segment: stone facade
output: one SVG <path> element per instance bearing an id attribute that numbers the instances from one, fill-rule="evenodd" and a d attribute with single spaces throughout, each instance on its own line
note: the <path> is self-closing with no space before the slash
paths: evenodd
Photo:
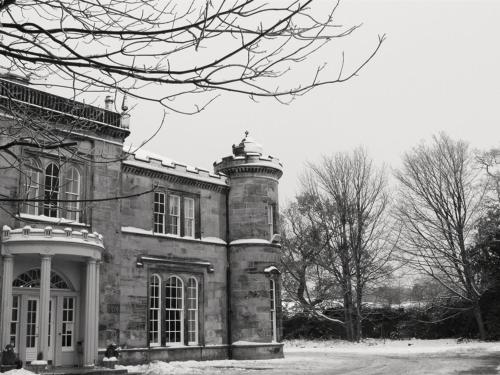
<path id="1" fill-rule="evenodd" d="M 21 157 L 20 168 L 1 169 L 0 193 L 17 201 L 1 203 L 0 222 L 2 226 L 2 276 L 1 346 L 13 343 L 22 359 L 29 362 L 39 356 L 55 365 L 95 365 L 101 360 L 106 346 L 114 342 L 122 348 L 121 359 L 122 363 L 135 363 L 153 360 L 171 360 L 237 358 L 275 358 L 283 355 L 280 339 L 281 324 L 279 258 L 278 182 L 283 169 L 278 160 L 264 155 L 261 146 L 246 135 L 239 145 L 233 147 L 233 154 L 214 164 L 214 172 L 188 166 L 142 150 L 132 151 L 122 145 L 128 134 L 128 114 L 119 115 L 93 106 L 89 113 L 101 113 L 105 121 L 87 118 L 81 126 L 73 127 L 70 136 L 77 143 L 69 155 L 56 155 L 55 151 L 16 146 L 11 151 Z M 78 214 L 71 213 L 66 198 L 71 196 L 65 181 L 78 181 Z M 56 169 L 58 175 L 57 190 L 52 197 L 60 205 L 51 209 L 52 200 L 47 198 L 49 179 Z M 0 120 L 0 126 L 7 127 L 14 121 L 6 116 Z M 54 122 L 54 129 L 65 131 L 64 120 Z M 27 175 L 37 179 L 37 189 L 27 182 Z M 33 90 L 36 95 L 43 95 L 28 86 L 20 85 L 20 90 Z M 35 172 L 29 172 L 28 163 L 36 164 Z M 50 338 L 40 341 L 35 331 Z"/>

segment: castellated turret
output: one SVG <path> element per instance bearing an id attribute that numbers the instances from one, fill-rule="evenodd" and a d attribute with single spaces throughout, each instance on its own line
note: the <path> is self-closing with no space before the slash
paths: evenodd
<path id="1" fill-rule="evenodd" d="M 233 155 L 224 158 L 219 162 L 214 163 L 215 172 L 228 176 L 229 191 L 227 204 L 228 226 L 228 261 L 230 272 L 231 339 L 233 344 L 233 358 L 249 357 L 251 349 L 245 346 L 249 342 L 269 343 L 269 346 L 259 346 L 259 353 L 253 353 L 257 357 L 267 356 L 277 358 L 276 350 L 282 351 L 282 347 L 275 344 L 279 341 L 281 328 L 280 278 L 279 263 L 280 255 L 278 201 L 278 182 L 283 173 L 282 166 L 278 159 L 264 154 L 262 146 L 250 137 L 247 131 L 245 137 L 238 145 L 233 145 Z"/>

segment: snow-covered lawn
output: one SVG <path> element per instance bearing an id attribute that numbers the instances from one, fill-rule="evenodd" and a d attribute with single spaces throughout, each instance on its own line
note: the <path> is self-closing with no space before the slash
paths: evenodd
<path id="1" fill-rule="evenodd" d="M 357 353 L 368 354 L 397 355 L 428 354 L 449 352 L 453 353 L 476 352 L 474 353 L 489 352 L 500 352 L 500 342 L 482 342 L 474 340 L 467 340 L 459 341 L 455 339 L 423 340 L 418 339 L 402 340 L 392 340 L 366 339 L 359 343 L 353 343 L 341 340 L 326 340 L 322 341 L 304 340 L 295 340 L 287 341 L 285 345 L 285 353 L 317 351 L 327 351 L 333 353 Z"/>
<path id="2" fill-rule="evenodd" d="M 456 339 L 445 340 L 400 340 L 396 341 L 366 340 L 361 343 L 349 343 L 342 341 L 316 341 L 294 340 L 285 343 L 285 358 L 270 360 L 246 360 L 242 361 L 228 360 L 198 362 L 194 361 L 180 362 L 154 362 L 148 365 L 126 366 L 129 371 L 137 371 L 150 375 L 185 374 L 253 374 L 257 375 L 272 374 L 317 374 L 340 375 L 351 374 L 362 375 L 391 374 L 424 375 L 473 374 L 500 374 L 497 368 L 500 364 L 500 343 L 471 341 L 458 343 Z"/>

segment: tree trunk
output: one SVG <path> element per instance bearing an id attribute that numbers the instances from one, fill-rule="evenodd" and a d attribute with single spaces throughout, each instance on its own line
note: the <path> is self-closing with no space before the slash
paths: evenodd
<path id="1" fill-rule="evenodd" d="M 356 341 L 359 342 L 362 338 L 362 292 L 359 287 L 358 289 L 357 287 L 356 304 Z"/>
<path id="2" fill-rule="evenodd" d="M 476 301 L 474 306 L 473 308 L 473 312 L 476 322 L 478 328 L 479 336 L 481 340 L 485 340 L 486 338 L 486 332 L 483 319 L 481 310 L 479 305 L 479 301 Z"/>
<path id="3" fill-rule="evenodd" d="M 353 341 L 353 334 L 352 313 L 352 295 L 350 295 L 350 292 L 346 290 L 344 293 L 344 307 L 345 327 L 346 339 L 349 341 Z"/>

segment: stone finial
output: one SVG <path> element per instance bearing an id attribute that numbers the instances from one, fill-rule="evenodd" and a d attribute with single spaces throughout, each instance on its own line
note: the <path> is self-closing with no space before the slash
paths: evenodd
<path id="1" fill-rule="evenodd" d="M 240 142 L 238 146 L 233 145 L 233 152 L 234 156 L 245 156 L 250 154 L 253 155 L 263 155 L 263 149 L 262 145 L 257 142 L 251 137 L 250 138 L 248 129 L 245 133 L 245 138 Z"/>
<path id="2" fill-rule="evenodd" d="M 11 228 L 9 226 L 5 225 L 4 225 L 2 230 L 3 234 L 3 235 L 4 238 L 8 238 L 10 235 Z"/>
<path id="3" fill-rule="evenodd" d="M 52 237 L 52 232 L 53 228 L 50 226 L 46 226 L 44 229 L 44 235 L 47 237 Z"/>

